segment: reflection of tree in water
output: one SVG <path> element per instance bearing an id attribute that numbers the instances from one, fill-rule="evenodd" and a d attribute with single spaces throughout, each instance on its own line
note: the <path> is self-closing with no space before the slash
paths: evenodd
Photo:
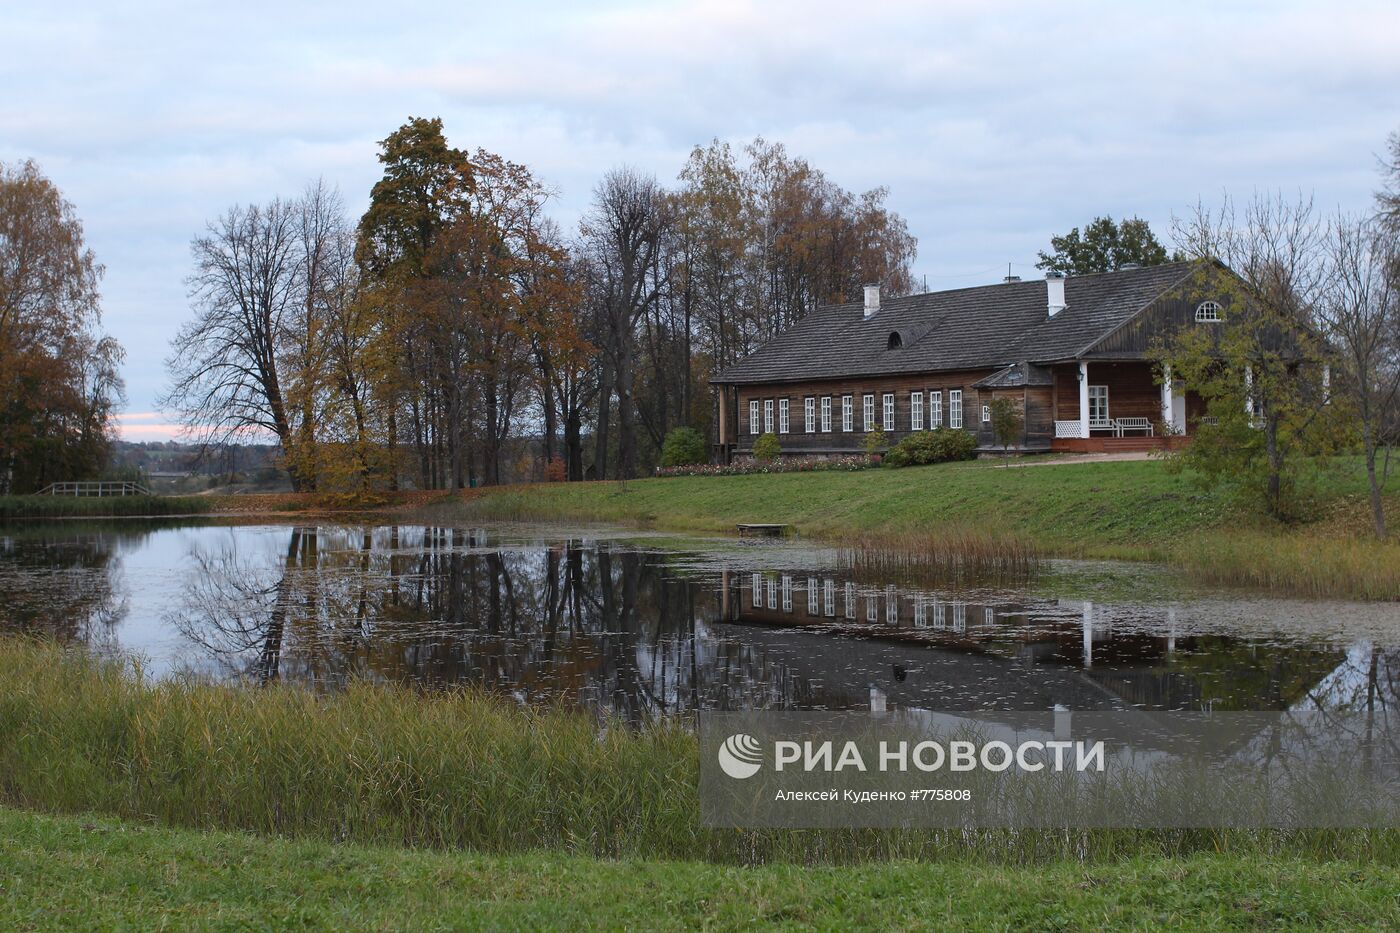
<path id="1" fill-rule="evenodd" d="M 65 641 L 77 641 L 105 649 L 115 646 L 115 628 L 127 611 L 127 602 L 120 590 L 120 544 L 147 537 L 146 530 L 122 533 L 95 530 L 89 526 L 74 524 L 58 528 L 24 529 L 0 536 L 0 631 L 40 633 Z"/>
<path id="2" fill-rule="evenodd" d="M 523 702 L 567 701 L 607 709 L 634 720 L 702 706 L 790 705 L 758 654 L 740 645 L 694 636 L 719 615 L 717 596 L 694 581 L 667 577 L 654 556 L 611 546 L 571 542 L 519 549 L 486 547 L 470 532 L 448 529 L 299 529 L 291 531 L 286 548 L 275 553 L 241 553 L 232 543 L 215 552 L 198 551 L 182 603 L 169 620 L 227 674 L 263 682 L 281 676 L 326 685 L 342 684 L 352 676 L 437 687 L 469 682 L 508 692 Z"/>

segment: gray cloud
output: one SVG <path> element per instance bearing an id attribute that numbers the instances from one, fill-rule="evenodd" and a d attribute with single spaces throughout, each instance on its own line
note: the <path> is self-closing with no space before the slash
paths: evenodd
<path id="1" fill-rule="evenodd" d="M 340 185 L 351 210 L 360 210 L 377 173 L 376 143 L 409 115 L 441 115 L 455 145 L 489 148 L 528 164 L 560 192 L 556 214 L 571 227 L 602 170 L 624 161 L 672 179 L 690 147 L 716 136 L 741 143 L 757 134 L 783 142 L 853 190 L 883 184 L 921 242 L 917 270 L 936 288 L 990 281 L 1010 262 L 1024 275 L 1048 237 L 1101 213 L 1140 214 L 1165 234 L 1170 216 L 1202 197 L 1269 187 L 1315 191 L 1321 204 L 1363 209 L 1375 184 L 1374 154 L 1400 122 L 1400 13 L 1392 3 L 1064 3 L 1038 10 L 1001 2 L 690 2 L 672 3 L 460 5 L 134 2 L 12 5 L 0 34 L 0 160 L 35 157 L 77 205 L 108 276 L 103 284 L 108 328 L 128 346 L 131 410 L 149 412 L 161 385 L 166 341 L 184 315 L 189 239 L 229 204 L 293 193 L 318 175 Z"/>

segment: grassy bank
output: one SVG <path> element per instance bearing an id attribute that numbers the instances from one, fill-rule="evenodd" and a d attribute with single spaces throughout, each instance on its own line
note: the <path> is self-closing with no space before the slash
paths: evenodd
<path id="1" fill-rule="evenodd" d="M 1196 853 L 1225 853 L 1244 858 L 1343 858 L 1400 866 L 1400 834 L 1389 831 L 1048 831 L 1042 832 L 909 830 L 749 831 L 709 830 L 699 825 L 695 736 L 673 726 L 630 731 L 563 710 L 525 711 L 505 700 L 471 691 L 424 694 L 401 688 L 361 685 L 331 696 L 283 686 L 257 690 L 174 683 L 142 684 L 127 669 L 29 640 L 0 640 L 0 804 L 52 812 L 105 814 L 187 828 L 231 830 L 379 845 L 463 849 L 496 854 L 548 852 L 616 858 L 695 860 L 727 864 L 840 864 L 889 859 L 1019 865 L 1067 860 L 1095 864 L 1136 857 L 1180 857 Z"/>
<path id="2" fill-rule="evenodd" d="M 0 496 L 0 520 L 82 517 L 131 517 L 201 515 L 213 511 L 213 503 L 207 497 L 189 496 L 122 496 L 88 497 L 33 495 L 29 496 Z"/>
<path id="3" fill-rule="evenodd" d="M 1370 864 L 1202 854 L 1177 859 L 1136 858 L 1090 867 L 1069 863 L 1008 867 L 952 863 L 935 867 L 906 862 L 846 868 L 733 867 L 691 862 L 594 859 L 559 855 L 498 856 L 431 852 L 173 830 L 97 817 L 62 818 L 0 809 L 0 928 L 96 928 L 346 929 L 571 928 L 728 929 L 763 924 L 851 929 L 1062 929 L 1253 928 L 1276 925 L 1315 928 L 1385 928 L 1400 924 L 1400 870 Z"/>
<path id="4" fill-rule="evenodd" d="M 1176 564 L 1208 582 L 1249 584 L 1300 595 L 1400 599 L 1400 542 L 1377 543 L 1370 537 L 1360 462 L 1343 458 L 1308 477 L 1303 486 L 1312 520 L 1298 526 L 1280 526 L 1243 511 L 1224 489 L 1204 490 L 1190 475 L 1171 472 L 1159 461 L 1098 462 L 1006 468 L 989 462 L 947 464 L 898 470 L 654 479 L 624 482 L 561 484 L 483 490 L 469 501 L 434 506 L 435 513 L 458 520 L 587 520 L 635 523 L 682 531 L 732 534 L 737 522 L 784 522 L 804 536 L 835 541 L 895 537 L 914 550 L 960 549 L 962 541 L 975 540 L 979 547 L 1062 556 L 1158 560 Z M 1387 490 L 1396 522 L 1400 524 L 1400 474 L 1398 470 Z"/>

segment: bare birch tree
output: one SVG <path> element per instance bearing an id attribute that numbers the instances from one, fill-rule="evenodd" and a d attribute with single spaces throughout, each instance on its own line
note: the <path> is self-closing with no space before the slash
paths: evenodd
<path id="1" fill-rule="evenodd" d="M 1394 238 L 1387 235 L 1380 224 L 1340 217 L 1329 242 L 1330 275 L 1328 289 L 1318 308 L 1329 337 L 1345 366 L 1335 385 L 1351 399 L 1358 417 L 1368 481 L 1373 527 L 1378 538 L 1385 539 L 1386 529 L 1382 491 L 1388 476 L 1388 460 L 1378 470 L 1377 451 L 1391 440 L 1384 433 L 1400 399 L 1400 343 L 1400 293 L 1394 272 L 1400 260 Z"/>

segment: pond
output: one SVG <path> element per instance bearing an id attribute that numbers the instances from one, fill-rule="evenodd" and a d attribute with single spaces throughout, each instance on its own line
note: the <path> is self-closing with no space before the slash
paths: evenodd
<path id="1" fill-rule="evenodd" d="M 704 709 L 865 709 L 1024 710 L 1069 709 L 1222 710 L 1335 709 L 1392 703 L 1400 693 L 1400 608 L 1393 604 L 1315 602 L 1183 589 L 1159 567 L 1056 561 L 1040 580 L 1021 586 L 949 586 L 854 573 L 837 550 L 797 543 L 680 539 L 602 528 L 255 525 L 168 527 L 50 523 L 0 532 L 0 630 L 42 632 L 104 652 L 137 654 L 152 677 L 191 676 L 262 683 L 280 680 L 333 688 L 357 677 L 425 686 L 483 685 L 526 703 L 568 703 L 641 721 Z"/>

